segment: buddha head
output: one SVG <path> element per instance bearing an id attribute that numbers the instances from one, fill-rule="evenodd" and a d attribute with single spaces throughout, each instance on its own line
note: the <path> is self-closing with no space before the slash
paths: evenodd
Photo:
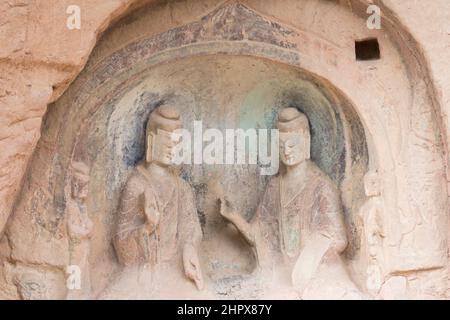
<path id="1" fill-rule="evenodd" d="M 159 107 L 152 112 L 147 123 L 146 136 L 147 138 L 146 163 L 155 163 L 161 166 L 166 167 L 174 163 L 172 161 L 175 148 L 180 141 L 180 136 L 176 134 L 176 130 L 181 129 L 182 125 L 181 117 L 177 109 L 173 105 L 167 104 Z"/>
<path id="2" fill-rule="evenodd" d="M 279 144 L 280 158 L 283 164 L 287 166 L 295 166 L 310 158 L 310 130 L 308 120 L 306 116 L 295 108 L 286 108 L 281 110 L 278 117 L 277 127 L 279 131 Z"/>

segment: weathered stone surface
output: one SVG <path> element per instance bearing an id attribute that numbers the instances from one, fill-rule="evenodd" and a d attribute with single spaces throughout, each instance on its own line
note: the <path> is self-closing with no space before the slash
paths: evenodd
<path id="1" fill-rule="evenodd" d="M 242 1 L 242 5 L 221 6 L 224 1 L 182 1 L 168 4 L 137 0 L 79 1 L 82 11 L 82 30 L 67 30 L 65 9 L 78 1 L 13 0 L 0 3 L 0 37 L 2 44 L 0 51 L 0 236 L 9 218 L 11 227 L 0 243 L 0 283 L 9 283 L 0 290 L 0 296 L 14 297 L 14 285 L 21 287 L 22 280 L 7 279 L 12 267 L 9 263 L 39 264 L 49 268 L 50 279 L 58 283 L 60 269 L 67 263 L 66 233 L 62 229 L 64 215 L 60 215 L 58 188 L 62 188 L 64 178 L 54 178 L 52 174 L 62 174 L 71 160 L 71 147 L 77 155 L 84 153 L 73 140 L 78 125 L 68 126 L 71 131 L 64 132 L 62 119 L 77 121 L 77 107 L 86 115 L 106 105 L 107 95 L 114 87 L 117 93 L 135 86 L 131 77 L 136 69 L 153 68 L 157 63 L 205 55 L 245 55 L 280 62 L 313 74 L 323 90 L 338 95 L 344 93 L 356 110 L 353 114 L 342 104 L 343 113 L 352 124 L 356 113 L 365 129 L 371 169 L 378 169 L 383 183 L 382 192 L 385 209 L 383 254 L 387 257 L 383 263 L 383 273 L 405 274 L 387 281 L 381 290 L 383 297 L 395 298 L 393 292 L 402 291 L 406 280 L 410 291 L 403 294 L 409 297 L 422 296 L 421 288 L 433 288 L 431 295 L 437 297 L 445 291 L 448 242 L 448 186 L 450 91 L 449 69 L 450 53 L 450 5 L 447 0 L 437 0 L 432 3 L 408 3 L 398 0 L 379 0 L 383 15 L 383 29 L 370 31 L 365 26 L 367 2 L 360 0 L 331 2 L 315 0 L 295 1 Z M 342 172 L 328 165 L 323 155 L 318 155 L 325 171 L 337 172 L 352 239 L 348 252 L 358 283 L 364 285 L 364 259 L 356 240 L 362 235 L 355 213 L 364 201 L 354 200 L 363 196 L 361 169 L 348 163 L 365 153 L 355 146 Z M 354 64 L 354 40 L 377 36 L 381 45 L 383 64 L 368 62 Z M 48 106 L 63 94 L 86 64 L 80 78 L 50 112 L 47 123 L 42 129 L 44 137 L 31 164 L 29 160 L 41 136 L 41 125 Z M 110 235 L 106 222 L 101 232 L 93 237 L 94 256 L 100 260 L 105 247 L 96 238 Z M 101 33 L 129 12 L 129 17 L 120 23 L 98 43 Z M 31 295 L 25 287 L 19 293 L 23 299 Z M 353 171 L 353 179 L 346 179 L 345 170 Z M 34 251 L 26 250 L 29 241 L 37 247 Z M 39 297 L 52 296 L 47 287 Z M 35 279 L 35 271 L 20 271 Z M 87 143 L 95 143 L 87 135 L 81 138 Z M 311 110 L 308 117 L 321 118 Z M 41 216 L 42 208 L 53 208 Z M 142 101 L 150 102 L 156 99 L 149 96 Z M 53 296 L 62 296 L 58 288 Z M 92 50 L 97 43 L 96 49 L 87 63 Z M 53 164 L 62 168 L 54 171 Z M 428 273 L 419 270 L 433 270 Z"/>
<path id="2" fill-rule="evenodd" d="M 0 157 L 0 231 L 2 231 L 11 211 L 18 190 L 29 159 L 40 136 L 40 126 L 48 104 L 55 100 L 67 87 L 83 67 L 100 33 L 107 27 L 111 20 L 125 11 L 135 1 L 118 1 L 78 2 L 82 8 L 83 29 L 79 30 L 69 30 L 66 26 L 67 15 L 66 10 L 69 5 L 78 3 L 69 1 L 43 1 L 13 0 L 0 3 L 0 15 L 1 19 L 0 34 L 2 45 L 0 49 L 0 122 L 0 141 L 2 151 Z"/>

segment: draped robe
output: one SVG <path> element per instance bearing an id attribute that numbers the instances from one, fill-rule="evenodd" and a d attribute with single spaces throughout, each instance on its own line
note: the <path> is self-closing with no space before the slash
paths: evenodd
<path id="1" fill-rule="evenodd" d="M 144 166 L 139 165 L 130 176 L 123 191 L 118 212 L 117 230 L 114 243 L 119 262 L 125 267 L 100 296 L 99 299 L 159 299 L 195 297 L 204 298 L 198 291 L 193 283 L 185 276 L 182 260 L 182 252 L 185 245 L 192 245 L 196 248 L 203 237 L 194 201 L 193 193 L 187 182 L 174 175 L 174 184 L 168 188 L 159 186 L 157 181 Z M 145 216 L 143 204 L 144 192 L 152 195 L 160 212 L 160 221 L 154 229 L 149 228 Z"/>
<path id="2" fill-rule="evenodd" d="M 142 166 L 138 166 L 129 178 L 122 195 L 120 207 L 118 214 L 118 225 L 115 240 L 115 246 L 120 262 L 126 266 L 137 265 L 146 263 L 155 264 L 160 262 L 169 261 L 177 255 L 184 245 L 189 244 L 196 246 L 200 241 L 202 237 L 201 229 L 195 207 L 193 194 L 191 189 L 185 181 L 178 177 L 174 177 L 176 182 L 170 195 L 162 194 L 167 190 L 157 187 L 154 177 Z M 159 208 L 161 217 L 156 229 L 151 232 L 146 226 L 146 221 L 142 203 L 142 199 L 145 191 L 150 191 L 157 202 L 156 207 Z"/>
<path id="3" fill-rule="evenodd" d="M 347 239 L 344 222 L 342 205 L 338 189 L 328 176 L 319 169 L 313 162 L 308 160 L 305 164 L 305 175 L 303 179 L 296 181 L 295 192 L 289 199 L 281 196 L 284 191 L 282 176 L 274 176 L 269 182 L 262 200 L 255 215 L 250 223 L 256 238 L 256 254 L 263 270 L 275 269 L 277 264 L 284 264 L 291 273 L 296 264 L 307 264 L 312 260 L 317 259 L 318 265 L 311 272 L 311 280 L 309 294 L 311 298 L 324 296 L 324 290 L 328 290 L 330 298 L 360 298 L 359 291 L 350 279 L 346 271 L 340 256 L 347 246 Z M 325 245 L 318 244 L 321 240 Z M 306 255 L 301 254 L 307 251 Z"/>
<path id="4" fill-rule="evenodd" d="M 314 234 L 320 234 L 332 240 L 333 245 L 341 252 L 346 247 L 347 241 L 342 212 L 343 214 L 339 193 L 333 182 L 312 162 L 308 161 L 306 165 L 305 178 L 297 182 L 297 191 L 293 197 L 282 203 L 280 187 L 282 187 L 283 182 L 280 176 L 273 177 L 268 184 L 262 201 L 251 223 L 265 246 L 271 249 L 272 253 L 278 253 L 286 262 L 291 263 L 295 261 L 303 247 L 308 243 Z"/>

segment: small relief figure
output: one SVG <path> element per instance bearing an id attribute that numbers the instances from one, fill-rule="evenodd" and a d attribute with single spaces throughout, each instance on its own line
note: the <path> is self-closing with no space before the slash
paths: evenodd
<path id="1" fill-rule="evenodd" d="M 25 300 L 51 300 L 47 292 L 46 284 L 42 281 L 42 277 L 40 275 L 36 276 L 35 274 L 31 273 L 26 273 L 18 277 L 18 276 L 14 278 L 14 282 L 17 288 L 19 295 L 20 299 Z"/>
<path id="2" fill-rule="evenodd" d="M 147 148 L 145 161 L 134 169 L 129 178 L 123 191 L 117 215 L 117 232 L 113 242 L 119 261 L 125 268 L 119 281 L 109 291 L 105 298 L 122 298 L 118 292 L 122 290 L 125 298 L 133 280 L 140 287 L 139 291 L 144 290 L 145 284 L 157 295 L 150 294 L 150 298 L 163 297 L 165 290 L 176 290 L 181 286 L 188 291 L 190 286 L 184 286 L 184 279 L 190 279 L 200 291 L 204 288 L 203 279 L 197 250 L 202 237 L 202 233 L 194 201 L 193 193 L 188 183 L 178 176 L 173 168 L 173 159 L 175 147 L 180 141 L 180 136 L 174 134 L 176 130 L 182 128 L 181 115 L 172 105 L 163 105 L 151 113 L 147 125 Z M 178 292 L 167 293 L 167 295 L 176 297 L 182 290 Z M 182 279 L 177 278 L 179 273 L 184 273 L 186 278 Z M 134 277 L 127 275 L 137 271 L 138 276 Z M 149 297 L 147 293 L 141 292 L 140 297 Z M 176 282 L 172 286 L 171 281 Z"/>
<path id="3" fill-rule="evenodd" d="M 274 269 L 277 256 L 291 275 L 290 286 L 295 288 L 299 298 L 310 299 L 320 298 L 341 299 L 361 298 L 360 292 L 350 279 L 340 256 L 347 246 L 347 240 L 343 218 L 343 211 L 338 189 L 326 174 L 321 171 L 310 159 L 310 131 L 307 117 L 295 108 L 286 108 L 281 111 L 278 119 L 280 158 L 284 166 L 283 171 L 269 181 L 263 199 L 251 222 L 247 222 L 239 213 L 235 212 L 225 199 L 221 199 L 221 215 L 235 226 L 254 249 L 261 270 Z"/>
<path id="4" fill-rule="evenodd" d="M 11 277 L 12 283 L 16 288 L 19 299 L 26 300 L 60 300 L 65 299 L 67 292 L 65 281 L 64 273 L 56 267 L 44 266 L 25 265 L 20 263 L 15 265 L 9 274 Z"/>
<path id="5" fill-rule="evenodd" d="M 70 260 L 66 272 L 68 276 L 66 281 L 68 292 L 66 299 L 70 300 L 80 300 L 89 298 L 91 289 L 89 267 L 90 240 L 93 230 L 93 223 L 88 215 L 86 204 L 86 199 L 88 194 L 89 174 L 89 168 L 84 162 L 76 162 L 72 164 L 72 173 L 71 182 L 66 189 L 66 200 L 67 230 L 69 238 L 69 242 Z"/>
<path id="6" fill-rule="evenodd" d="M 362 251 L 367 261 L 367 271 L 366 286 L 369 292 L 374 295 L 377 295 L 380 290 L 383 280 L 382 270 L 381 266 L 383 262 L 383 243 L 382 243 L 384 236 L 382 218 L 382 207 L 379 177 L 377 171 L 369 171 L 364 178 L 364 183 L 365 193 L 368 198 L 360 210 L 358 217 L 363 228 L 362 243 Z"/>

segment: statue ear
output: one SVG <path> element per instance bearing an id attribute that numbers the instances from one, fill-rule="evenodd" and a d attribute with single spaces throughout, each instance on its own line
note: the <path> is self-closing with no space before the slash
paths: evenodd
<path id="1" fill-rule="evenodd" d="M 146 162 L 149 163 L 153 160 L 153 134 L 151 133 L 147 135 L 147 141 L 146 158 Z"/>

